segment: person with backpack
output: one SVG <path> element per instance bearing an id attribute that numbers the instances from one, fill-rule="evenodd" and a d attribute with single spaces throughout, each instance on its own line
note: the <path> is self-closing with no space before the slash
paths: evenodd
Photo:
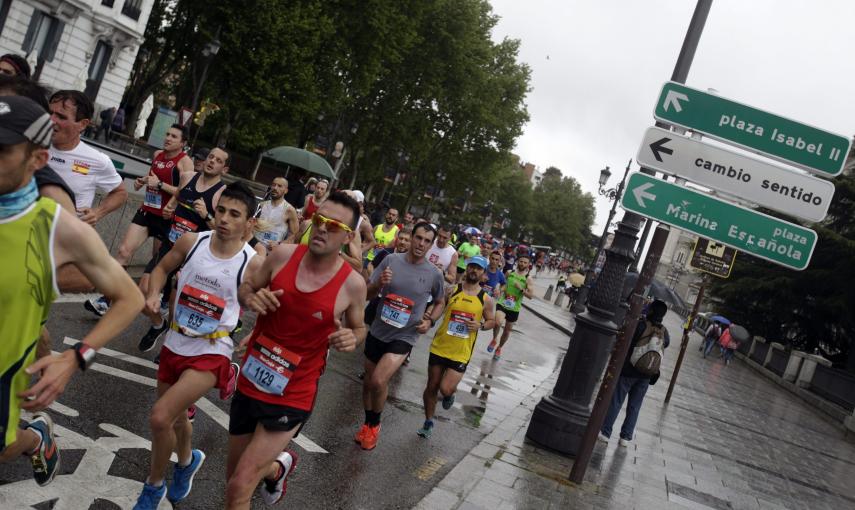
<path id="1" fill-rule="evenodd" d="M 707 328 L 702 346 L 704 359 L 708 356 L 716 342 L 717 342 L 722 334 L 722 330 L 721 327 L 717 321 L 713 321 L 711 325 Z"/>
<path id="2" fill-rule="evenodd" d="M 631 442 L 643 399 L 649 386 L 657 381 L 660 374 L 659 370 L 664 352 L 670 342 L 669 334 L 661 322 L 667 312 L 667 304 L 658 299 L 649 304 L 647 313 L 639 322 L 631 341 L 630 347 L 610 403 L 609 409 L 599 435 L 598 439 L 607 443 L 611 435 L 613 425 L 627 396 L 628 400 L 626 416 L 621 428 L 619 445 L 625 447 Z"/>
<path id="3" fill-rule="evenodd" d="M 730 325 L 720 336 L 719 340 L 725 365 L 729 365 L 730 362 L 734 355 L 735 350 L 739 347 L 740 343 L 733 335 L 732 332 L 734 325 Z"/>

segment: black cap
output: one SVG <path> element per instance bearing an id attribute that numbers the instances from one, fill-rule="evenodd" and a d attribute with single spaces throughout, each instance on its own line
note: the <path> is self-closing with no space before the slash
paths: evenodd
<path id="1" fill-rule="evenodd" d="M 15 145 L 27 141 L 43 147 L 49 147 L 53 131 L 53 124 L 48 113 L 39 105 L 29 98 L 21 96 L 0 96 L 0 145 Z"/>
<path id="2" fill-rule="evenodd" d="M 194 153 L 193 154 L 193 159 L 198 160 L 206 160 L 210 152 L 209 148 L 202 147 L 197 149 L 196 149 Z"/>

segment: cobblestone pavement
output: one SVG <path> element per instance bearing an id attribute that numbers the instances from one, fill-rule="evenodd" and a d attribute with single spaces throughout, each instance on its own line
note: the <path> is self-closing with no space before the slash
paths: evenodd
<path id="1" fill-rule="evenodd" d="M 666 320 L 672 339 L 660 381 L 647 392 L 633 443 L 627 448 L 618 445 L 616 436 L 608 444 L 598 443 L 583 484 L 577 485 L 567 481 L 573 460 L 539 448 L 524 438 L 530 414 L 540 397 L 550 392 L 558 374 L 554 374 L 458 465 L 417 506 L 423 509 L 480 509 L 501 510 L 513 508 L 636 509 L 690 508 L 695 509 L 838 509 L 855 507 L 855 444 L 845 439 L 842 427 L 831 422 L 799 399 L 737 360 L 727 367 L 716 355 L 704 360 L 698 350 L 700 336 L 692 334 L 672 400 L 666 407 L 664 398 L 679 349 L 680 318 L 670 312 Z M 565 313 L 560 311 L 555 320 L 566 320 Z M 550 311 L 539 303 L 538 311 Z M 623 414 L 614 425 L 619 428 Z"/>

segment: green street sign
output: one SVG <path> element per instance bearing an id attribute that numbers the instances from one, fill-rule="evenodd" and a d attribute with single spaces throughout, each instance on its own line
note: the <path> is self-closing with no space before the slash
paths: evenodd
<path id="1" fill-rule="evenodd" d="M 625 209 L 721 243 L 741 251 L 796 270 L 802 270 L 807 267 L 817 241 L 817 234 L 812 230 L 713 197 L 699 192 L 640 173 L 633 173 L 629 178 L 620 204 Z"/>
<path id="2" fill-rule="evenodd" d="M 841 172 L 850 148 L 851 140 L 846 137 L 813 127 L 727 99 L 673 82 L 667 82 L 663 87 L 655 107 L 654 116 L 659 121 L 693 130 L 711 137 L 804 169 L 825 177 L 836 176 Z"/>

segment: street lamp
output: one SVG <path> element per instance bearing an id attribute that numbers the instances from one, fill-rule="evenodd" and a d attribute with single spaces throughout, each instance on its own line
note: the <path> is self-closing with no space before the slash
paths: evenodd
<path id="1" fill-rule="evenodd" d="M 194 113 L 197 109 L 200 95 L 201 95 L 202 88 L 206 80 L 209 67 L 213 59 L 217 54 L 221 48 L 221 44 L 216 35 L 212 40 L 205 44 L 202 50 L 201 54 L 204 60 L 204 63 L 200 79 L 195 90 L 191 109 Z M 219 28 L 216 33 L 219 34 Z"/>
<path id="2" fill-rule="evenodd" d="M 584 285 L 579 291 L 571 309 L 572 312 L 577 314 L 584 311 L 593 282 L 595 273 L 595 268 L 602 254 L 609 228 L 616 211 L 616 206 L 622 194 L 627 176 L 631 165 L 632 160 L 630 160 L 627 166 L 622 180 L 616 188 L 604 189 L 604 188 L 610 177 L 611 173 L 608 166 L 600 171 L 598 193 L 613 202 L 609 215 L 599 242 L 597 250 L 586 271 Z"/>

